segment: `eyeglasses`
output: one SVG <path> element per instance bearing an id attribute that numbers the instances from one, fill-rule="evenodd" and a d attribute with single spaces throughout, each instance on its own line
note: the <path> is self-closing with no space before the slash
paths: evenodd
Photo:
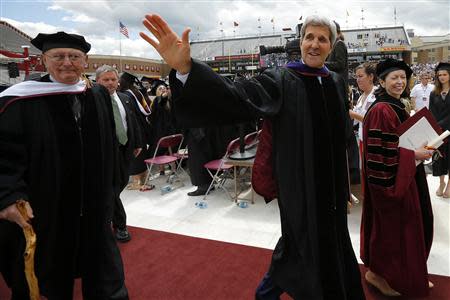
<path id="1" fill-rule="evenodd" d="M 77 54 L 67 54 L 69 55 L 63 54 L 59 54 L 51 55 L 43 54 L 46 56 L 51 60 L 55 62 L 61 63 L 65 61 L 66 57 L 72 62 L 77 62 L 75 63 L 81 62 L 84 56 L 85 55 Z"/>

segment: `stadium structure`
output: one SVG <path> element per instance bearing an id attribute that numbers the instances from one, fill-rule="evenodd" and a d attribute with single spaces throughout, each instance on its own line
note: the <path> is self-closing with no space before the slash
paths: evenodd
<path id="1" fill-rule="evenodd" d="M 295 39 L 298 34 L 298 29 L 296 33 L 284 33 L 265 35 L 257 35 L 242 37 L 192 41 L 191 44 L 191 55 L 195 58 L 206 62 L 216 71 L 220 73 L 246 73 L 251 72 L 282 63 L 286 60 L 286 54 L 271 54 L 261 55 L 259 46 L 263 45 L 267 47 L 276 47 L 285 46 L 287 42 Z M 407 32 L 403 26 L 393 26 L 389 27 L 379 27 L 342 30 L 348 50 L 350 66 L 366 61 L 377 61 L 389 57 L 405 60 L 407 63 L 411 63 L 411 44 Z"/>

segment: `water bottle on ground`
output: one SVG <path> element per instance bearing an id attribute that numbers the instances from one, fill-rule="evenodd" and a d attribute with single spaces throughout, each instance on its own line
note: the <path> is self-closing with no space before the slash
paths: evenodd
<path id="1" fill-rule="evenodd" d="M 246 201 L 241 201 L 236 204 L 241 208 L 247 208 L 248 206 L 248 202 Z"/>
<path id="2" fill-rule="evenodd" d="M 162 187 L 161 188 L 161 195 L 163 195 L 172 191 L 173 189 L 174 188 L 170 185 L 166 185 Z"/>
<path id="3" fill-rule="evenodd" d="M 195 205 L 197 207 L 201 209 L 203 209 L 207 208 L 207 202 L 205 201 L 198 201 L 200 202 L 196 202 Z"/>

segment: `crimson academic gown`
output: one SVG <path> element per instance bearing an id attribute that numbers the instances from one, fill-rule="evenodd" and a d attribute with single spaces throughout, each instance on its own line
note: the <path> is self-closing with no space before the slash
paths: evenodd
<path id="1" fill-rule="evenodd" d="M 345 95 L 343 81 L 334 74 L 321 78 L 322 84 L 316 76 L 306 76 L 285 68 L 267 70 L 262 74 L 248 80 L 241 78 L 234 82 L 217 74 L 203 63 L 193 60 L 191 71 L 185 85 L 175 78 L 174 70 L 170 75 L 170 84 L 174 101 L 174 110 L 178 122 L 185 127 L 204 127 L 236 123 L 255 119 L 260 116 L 271 120 L 272 126 L 274 176 L 277 180 L 278 199 L 282 235 L 273 253 L 271 266 L 269 272 L 274 283 L 295 299 L 322 300 L 363 300 L 364 296 L 361 285 L 359 268 L 352 247 L 347 226 L 348 176 L 345 149 L 345 118 L 349 116 L 344 104 Z"/>
<path id="2" fill-rule="evenodd" d="M 367 113 L 364 122 L 364 152 L 365 174 L 364 180 L 365 188 L 361 232 L 361 259 L 370 270 L 386 279 L 389 284 L 393 289 L 406 296 L 425 296 L 429 293 L 428 283 L 427 260 L 431 246 L 433 233 L 433 218 L 428 188 L 422 163 L 416 167 L 414 151 L 398 147 L 399 138 L 395 130 L 408 116 L 401 102 L 386 95 L 384 100 L 377 100 Z"/>

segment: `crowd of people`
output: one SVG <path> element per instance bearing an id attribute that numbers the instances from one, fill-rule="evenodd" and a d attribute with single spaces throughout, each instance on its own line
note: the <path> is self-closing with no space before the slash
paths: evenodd
<path id="1" fill-rule="evenodd" d="M 450 130 L 449 63 L 411 67 L 402 61 L 389 58 L 377 63 L 363 63 L 354 70 L 359 94 L 349 97 L 347 48 L 337 23 L 320 16 L 306 17 L 300 32 L 301 61 L 292 61 L 279 68 L 269 68 L 252 78 L 238 77 L 234 80 L 218 75 L 207 65 L 190 57 L 189 28 L 179 37 L 159 15 L 145 15 L 144 26 L 156 39 L 141 31 L 141 37 L 154 47 L 171 68 L 169 82 L 141 80 L 126 71 L 120 75 L 115 68 L 105 65 L 96 70 L 96 84 L 81 78 L 91 45 L 81 36 L 62 32 L 38 35 L 31 43 L 43 52 L 42 58 L 49 74 L 36 81 L 27 81 L 13 86 L 0 94 L 0 246 L 0 271 L 11 290 L 13 299 L 29 299 L 30 289 L 25 272 L 23 256 L 26 241 L 21 230 L 33 227 L 39 239 L 36 247 L 35 266 L 41 294 L 49 299 L 72 299 L 75 278 L 82 278 L 84 299 L 128 299 L 121 257 L 115 240 L 125 242 L 132 239 L 126 227 L 126 213 L 119 194 L 125 189 L 148 189 L 146 159 L 152 157 L 159 138 L 183 131 L 189 150 L 189 166 L 192 183 L 198 187 L 189 196 L 204 195 L 211 180 L 202 165 L 207 161 L 221 156 L 229 139 L 236 136 L 235 124 L 264 119 L 265 139 L 257 154 L 270 169 L 261 180 L 275 186 L 280 214 L 282 234 L 274 250 L 270 266 L 255 291 L 255 299 L 277 299 L 285 292 L 295 299 L 365 299 L 360 272 L 348 230 L 347 217 L 348 204 L 351 200 L 352 169 L 356 169 L 363 188 L 363 202 L 360 256 L 368 270 L 364 278 L 384 295 L 420 297 L 428 295 L 433 283 L 428 280 L 427 261 L 433 240 L 433 214 L 423 162 L 433 157 L 433 176 L 440 176 L 439 197 L 450 198 L 450 183 L 444 181 L 450 170 L 450 148 L 446 142 L 437 151 L 424 144 L 416 149 L 400 148 L 397 129 L 412 113 L 427 107 L 444 130 Z M 421 81 L 410 91 L 408 84 L 414 71 Z M 18 209 L 18 202 L 26 206 L 26 216 Z M 165 175 L 166 169 L 160 168 L 160 175 Z M 428 83 L 434 75 L 434 85 Z"/>

